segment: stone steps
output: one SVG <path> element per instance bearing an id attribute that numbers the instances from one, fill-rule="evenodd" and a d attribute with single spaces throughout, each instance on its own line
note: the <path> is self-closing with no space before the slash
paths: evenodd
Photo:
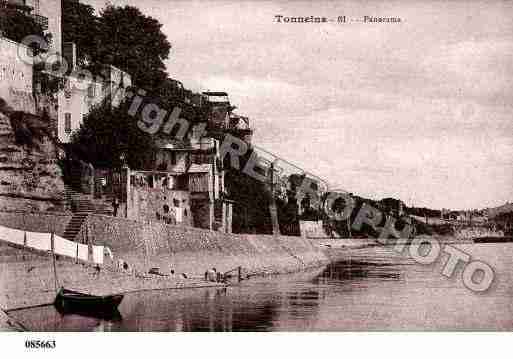
<path id="1" fill-rule="evenodd" d="M 88 195 L 85 195 L 75 190 L 75 186 L 67 184 L 65 187 L 65 196 L 73 211 L 73 216 L 68 223 L 66 227 L 64 232 L 63 237 L 69 240 L 74 240 L 77 235 L 80 231 L 89 214 L 95 212 L 95 206 L 90 200 Z M 77 176 L 72 175 L 73 179 Z M 77 182 L 76 180 L 71 182 Z"/>
<path id="2" fill-rule="evenodd" d="M 110 216 L 113 216 L 112 200 L 111 196 L 107 195 L 101 198 L 94 198 L 94 195 L 81 193 L 81 169 L 78 167 L 74 167 L 70 169 L 70 177 L 68 182 L 65 186 L 65 196 L 68 203 L 74 213 L 74 217 L 70 221 L 66 229 L 65 238 L 70 239 L 75 238 L 85 220 L 84 215 L 80 216 L 79 213 L 93 213 Z"/>
<path id="3" fill-rule="evenodd" d="M 84 222 L 85 222 L 90 212 L 78 212 L 73 214 L 73 216 L 68 223 L 64 232 L 63 237 L 66 239 L 70 240 L 74 240 L 77 235 L 80 231 Z"/>

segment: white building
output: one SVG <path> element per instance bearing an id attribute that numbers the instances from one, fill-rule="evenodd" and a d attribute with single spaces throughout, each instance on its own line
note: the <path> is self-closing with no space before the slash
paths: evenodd
<path id="1" fill-rule="evenodd" d="M 36 113 L 35 101 L 33 95 L 33 63 L 32 58 L 28 55 L 23 61 L 18 55 L 18 51 L 20 47 L 24 47 L 26 51 L 30 51 L 22 45 L 0 36 L 0 96 L 12 107 L 16 110 L 25 111 L 31 113 Z M 50 51 L 57 52 L 61 52 L 61 13 L 62 9 L 61 0 L 8 0 L 8 3 L 20 5 L 19 9 L 29 16 L 33 17 L 35 21 L 41 25 L 46 32 L 52 34 L 52 39 Z"/>
<path id="2" fill-rule="evenodd" d="M 57 133 L 59 140 L 63 143 L 69 143 L 72 132 L 78 129 L 83 122 L 83 118 L 87 115 L 92 107 L 101 103 L 107 96 L 111 95 L 111 106 L 119 106 L 125 94 L 125 90 L 131 85 L 131 77 L 125 72 L 113 66 L 106 66 L 101 77 L 99 76 L 93 79 L 80 79 L 73 75 L 66 78 L 64 89 L 58 92 L 58 118 Z"/>
<path id="3" fill-rule="evenodd" d="M 52 126 L 56 130 L 59 140 L 64 143 L 69 142 L 71 133 L 80 127 L 83 118 L 94 105 L 101 103 L 106 96 L 112 95 L 111 106 L 118 106 L 124 96 L 124 90 L 131 85 L 131 77 L 123 71 L 112 66 L 105 66 L 101 75 L 94 78 L 85 80 L 77 78 L 73 73 L 76 68 L 76 47 L 73 43 L 63 46 L 61 25 L 62 13 L 62 0 L 7 0 L 11 3 L 21 5 L 20 9 L 29 8 L 28 14 L 33 17 L 35 21 L 39 23 L 47 33 L 51 33 L 52 37 L 48 54 L 64 54 L 67 62 L 70 76 L 66 77 L 64 88 L 57 93 L 55 97 L 48 99 L 39 93 L 39 101 L 47 103 L 45 105 L 39 104 L 49 111 L 51 117 L 56 119 Z M 0 96 L 18 110 L 35 113 L 35 102 L 32 94 L 33 90 L 32 77 L 33 70 L 31 64 L 22 63 L 16 56 L 16 51 L 19 44 L 13 43 L 6 39 L 0 38 L 0 77 L 2 81 Z M 55 106 L 55 116 L 53 110 Z"/>
<path id="4" fill-rule="evenodd" d="M 35 105 L 32 93 L 33 80 L 33 73 L 32 58 L 28 57 L 26 61 L 22 61 L 17 54 L 21 46 L 26 51 L 31 51 L 23 45 L 2 37 L 0 37 L 0 98 L 4 99 L 7 103 L 10 106 L 15 110 L 23 111 L 31 113 L 35 113 Z M 27 63 L 28 59 L 31 62 Z"/>

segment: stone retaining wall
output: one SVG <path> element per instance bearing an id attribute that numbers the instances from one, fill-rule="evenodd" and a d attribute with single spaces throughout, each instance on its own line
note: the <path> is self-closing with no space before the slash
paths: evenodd
<path id="1" fill-rule="evenodd" d="M 187 227 L 168 225 L 160 223 L 143 223 L 125 219 L 91 214 L 78 237 L 84 240 L 87 236 L 97 245 L 103 245 L 111 248 L 115 256 L 124 260 L 132 267 L 141 272 L 147 272 L 149 268 L 159 267 L 162 272 L 169 273 L 172 268 L 175 272 L 200 275 L 212 266 L 221 271 L 227 271 L 242 265 L 246 272 L 288 272 L 301 270 L 302 268 L 316 266 L 326 262 L 326 255 L 306 238 L 286 236 L 256 235 L 238 235 Z"/>
<path id="2" fill-rule="evenodd" d="M 52 212 L 22 212 L 14 211 L 12 212 L 0 212 L 0 225 L 12 228 L 36 232 L 53 232 L 59 236 L 63 236 L 66 226 L 72 217 L 72 214 Z"/>
<path id="3" fill-rule="evenodd" d="M 185 279 L 179 276 L 167 277 L 152 275 L 143 275 L 122 271 L 106 266 L 98 273 L 92 265 L 74 263 L 70 260 L 56 260 L 57 285 L 55 281 L 52 256 L 48 254 L 33 253 L 22 249 L 17 249 L 0 243 L 0 310 L 10 311 L 17 309 L 53 303 L 56 295 L 56 287 L 63 286 L 67 288 L 98 295 L 104 295 L 144 290 L 208 286 L 220 284 L 205 282 L 199 278 Z"/>

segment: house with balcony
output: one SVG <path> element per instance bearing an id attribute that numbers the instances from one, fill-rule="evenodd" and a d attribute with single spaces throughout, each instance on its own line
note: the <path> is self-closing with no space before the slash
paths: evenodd
<path id="1" fill-rule="evenodd" d="M 155 154 L 152 170 L 136 171 L 129 170 L 126 193 L 126 217 L 134 220 L 153 221 L 197 227 L 231 233 L 232 202 L 226 198 L 224 190 L 224 174 L 219 153 L 219 141 L 210 137 L 203 137 L 195 140 L 192 135 L 186 141 L 179 141 L 160 139 L 156 141 L 158 149 Z"/>
<path id="2" fill-rule="evenodd" d="M 186 146 L 170 142 L 162 143 L 156 155 L 156 168 L 160 171 L 165 171 L 170 174 L 168 183 L 173 183 L 179 188 L 189 192 L 193 226 L 201 228 L 211 229 L 226 232 L 231 232 L 232 202 L 226 198 L 224 187 L 224 172 L 219 152 L 221 142 L 211 137 L 202 137 L 197 140 L 192 134 Z"/>
<path id="3" fill-rule="evenodd" d="M 227 92 L 203 92 L 202 94 L 203 104 L 207 109 L 208 114 L 206 119 L 208 132 L 211 136 L 221 141 L 227 133 L 239 138 L 250 144 L 251 142 L 253 131 L 250 126 L 249 118 L 235 113 L 234 110 L 237 108 L 231 104 Z"/>
<path id="4" fill-rule="evenodd" d="M 3 2 L 15 7 L 29 16 L 33 17 L 36 23 L 42 26 L 44 31 L 52 34 L 51 46 L 51 50 L 59 53 L 61 52 L 62 38 L 61 24 L 62 12 L 62 7 L 61 0 L 3 0 Z"/>

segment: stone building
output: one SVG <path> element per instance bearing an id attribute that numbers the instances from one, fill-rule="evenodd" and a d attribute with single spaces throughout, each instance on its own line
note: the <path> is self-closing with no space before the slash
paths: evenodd
<path id="1" fill-rule="evenodd" d="M 226 198 L 224 187 L 224 175 L 219 154 L 219 141 L 209 137 L 205 137 L 197 141 L 188 139 L 187 144 L 161 140 L 157 143 L 160 148 L 155 154 L 153 170 L 132 170 L 125 168 L 118 172 L 105 175 L 108 184 L 107 197 L 118 197 L 120 201 L 120 216 L 135 220 L 166 223 L 215 230 L 228 233 L 232 233 L 233 202 Z"/>
<path id="2" fill-rule="evenodd" d="M 221 140 L 227 133 L 239 138 L 250 144 L 252 139 L 253 131 L 250 126 L 249 118 L 232 112 L 236 107 L 231 104 L 227 92 L 202 92 L 203 103 L 208 107 L 208 117 L 204 119 L 206 121 L 209 135 L 217 139 Z"/>
<path id="3" fill-rule="evenodd" d="M 203 137 L 199 139 L 191 137 L 188 145 L 178 144 L 170 142 L 160 144 L 160 150 L 156 153 L 155 164 L 157 169 L 167 174 L 166 185 L 170 188 L 189 192 L 189 203 L 193 227 L 212 229 L 231 233 L 232 203 L 224 196 L 224 172 L 219 152 L 220 144 L 218 140 L 210 137 Z"/>

